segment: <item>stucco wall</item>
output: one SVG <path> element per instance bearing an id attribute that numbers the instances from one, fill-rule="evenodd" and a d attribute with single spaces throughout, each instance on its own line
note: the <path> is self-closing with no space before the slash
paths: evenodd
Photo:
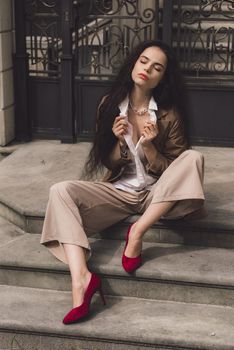
<path id="1" fill-rule="evenodd" d="M 14 139 L 15 134 L 14 121 L 14 104 L 13 81 L 13 65 L 12 60 L 13 44 L 14 30 L 13 26 L 12 13 L 12 0 L 1 0 L 0 3 L 0 145 L 4 146 Z"/>

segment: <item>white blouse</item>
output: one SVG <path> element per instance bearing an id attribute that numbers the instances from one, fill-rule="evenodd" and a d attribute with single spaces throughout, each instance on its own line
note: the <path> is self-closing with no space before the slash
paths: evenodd
<path id="1" fill-rule="evenodd" d="M 121 179 L 113 183 L 116 188 L 130 192 L 140 191 L 144 189 L 149 189 L 156 180 L 155 178 L 147 174 L 142 163 L 145 156 L 141 144 L 142 136 L 139 140 L 135 146 L 133 142 L 132 137 L 133 133 L 132 126 L 128 121 L 129 96 L 127 96 L 123 102 L 119 105 L 120 115 L 126 117 L 128 124 L 128 133 L 124 136 L 126 144 L 128 145 L 132 160 L 133 161 L 126 165 L 125 166 Z M 157 119 L 156 111 L 158 110 L 157 104 L 152 96 L 149 105 L 149 109 L 148 109 L 150 121 L 156 123 Z"/>

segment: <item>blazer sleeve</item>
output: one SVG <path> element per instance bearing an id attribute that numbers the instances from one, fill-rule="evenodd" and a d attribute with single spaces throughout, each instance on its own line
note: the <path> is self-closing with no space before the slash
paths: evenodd
<path id="1" fill-rule="evenodd" d="M 127 157 L 123 157 L 120 151 L 120 145 L 118 140 L 110 153 L 109 158 L 105 161 L 105 165 L 109 170 L 113 170 L 117 168 L 119 168 L 130 162 L 131 160 L 130 152 L 128 150 Z"/>
<path id="2" fill-rule="evenodd" d="M 184 126 L 183 122 L 174 110 L 167 112 L 170 114 L 169 117 L 171 119 L 169 122 L 169 130 L 161 152 L 156 148 L 158 147 L 154 144 L 150 151 L 152 153 L 147 157 L 149 161 L 147 162 L 146 167 L 146 171 L 152 175 L 160 176 L 172 162 L 174 160 L 183 152 L 187 149 L 187 142 L 185 137 Z"/>

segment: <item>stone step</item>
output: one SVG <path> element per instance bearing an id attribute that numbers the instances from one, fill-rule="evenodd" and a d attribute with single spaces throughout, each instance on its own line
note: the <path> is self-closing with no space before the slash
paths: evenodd
<path id="1" fill-rule="evenodd" d="M 197 220 L 182 219 L 180 220 L 161 220 L 153 225 L 147 232 L 145 236 L 146 241 L 158 243 L 169 243 L 193 245 L 200 245 L 213 247 L 234 248 L 234 230 L 229 219 L 220 218 L 218 214 L 213 212 L 210 209 L 208 218 Z M 34 233 L 41 233 L 44 219 L 44 217 L 35 216 L 21 215 L 11 208 L 4 207 L 0 202 L 0 208 L 4 212 L 3 217 L 17 225 L 27 232 Z M 102 237 L 108 239 L 121 239 L 123 240 L 126 234 L 127 227 L 138 219 L 139 215 L 134 215 L 102 232 L 96 234 L 97 237 Z M 212 223 L 209 217 L 213 218 Z"/>
<path id="2" fill-rule="evenodd" d="M 220 217 L 216 223 L 210 221 L 210 216 L 201 220 L 191 220 L 187 219 L 175 220 L 161 220 L 150 228 L 146 233 L 144 237 L 144 241 L 155 243 L 166 243 L 213 247 L 228 248 L 234 249 L 234 229 L 228 225 L 229 220 L 223 221 Z M 119 239 L 124 240 L 129 226 L 138 219 L 138 215 L 134 215 L 96 235 L 97 238 L 112 239 Z"/>
<path id="3" fill-rule="evenodd" d="M 184 219 L 180 220 L 161 220 L 153 225 L 147 232 L 144 239 L 147 241 L 157 243 L 169 243 L 191 245 L 198 245 L 214 247 L 230 248 L 234 248 L 234 229 L 228 225 L 229 221 L 222 222 L 222 224 L 220 219 L 216 224 L 205 218 L 201 220 L 188 220 Z M 44 217 L 19 216 L 9 208 L 4 208 L 5 213 L 4 217 L 20 227 L 27 232 L 32 233 L 41 233 L 44 219 Z M 139 216 L 138 215 L 134 215 L 115 225 L 106 229 L 105 231 L 97 233 L 96 237 L 108 239 L 119 239 L 124 240 L 128 226 L 137 220 Z"/>
<path id="4" fill-rule="evenodd" d="M 117 296 L 131 296 L 152 299 L 186 302 L 196 302 L 210 304 L 234 306 L 234 250 L 228 249 L 181 245 L 144 242 L 143 259 L 143 266 L 132 275 L 128 275 L 121 266 L 121 257 L 124 247 L 124 242 L 117 240 L 110 240 L 90 238 L 93 253 L 89 263 L 90 269 L 103 276 L 105 294 Z M 23 234 L 20 232 L 16 238 L 10 232 L 8 242 L 6 232 L 4 243 L 0 245 L 0 284 L 69 291 L 71 287 L 70 277 L 68 266 L 59 261 L 44 247 L 39 244 L 40 235 Z"/>
<path id="5" fill-rule="evenodd" d="M 234 248 L 234 229 L 232 226 L 232 220 L 223 215 L 223 212 L 219 213 L 215 212 L 209 211 L 209 216 L 203 219 L 195 220 L 191 219 L 171 220 L 161 220 L 153 225 L 147 232 L 144 239 L 149 242 L 160 243 L 167 243 L 191 245 L 198 245 L 214 247 L 229 248 Z M 41 233 L 42 231 L 44 216 L 30 216 L 6 206 L 0 202 L 0 214 L 5 218 L 19 227 L 23 230 L 30 233 Z M 108 239 L 124 239 L 129 225 L 137 220 L 139 216 L 137 214 L 129 217 L 125 220 L 113 226 L 108 228 L 104 231 L 96 234 L 96 237 Z"/>
<path id="6" fill-rule="evenodd" d="M 90 145 L 89 143 L 69 144 L 62 144 L 57 141 L 34 141 L 23 145 L 16 150 L 0 163 L 0 215 L 28 232 L 34 232 L 34 226 L 40 232 L 44 216 L 50 186 L 54 183 L 68 179 L 75 179 L 80 177 Z"/>
<path id="7" fill-rule="evenodd" d="M 82 143 L 69 145 L 60 143 L 56 141 L 35 141 L 20 147 L 0 163 L 0 215 L 28 232 L 37 233 L 41 232 L 50 186 L 55 183 L 64 180 L 80 178 L 84 164 L 90 145 L 86 143 Z M 234 209 L 234 188 L 232 184 L 232 179 L 234 175 L 234 150 L 230 148 L 195 147 L 204 154 L 206 164 L 205 177 L 206 206 L 209 214 L 204 220 L 197 220 L 170 222 L 166 221 L 155 224 L 144 239 L 152 242 L 210 246 L 234 248 L 234 218 L 232 214 Z M 109 230 L 103 237 L 108 238 L 123 238 L 128 224 L 137 218 L 131 217 L 124 222 Z"/>
<path id="8" fill-rule="evenodd" d="M 190 220 L 186 219 L 176 220 L 161 220 L 150 228 L 145 235 L 145 240 L 151 242 L 185 244 L 210 246 L 228 248 L 234 248 L 234 230 L 230 223 L 229 219 L 222 220 L 219 216 L 211 211 L 209 213 L 210 216 L 201 220 Z M 17 225 L 27 232 L 36 233 L 41 233 L 44 219 L 45 217 L 21 215 L 9 207 L 7 207 L 0 203 L 0 207 L 2 216 L 3 217 Z M 103 237 L 107 239 L 124 239 L 126 233 L 127 227 L 138 219 L 139 215 L 134 215 L 96 235 L 99 237 Z M 209 217 L 213 217 L 212 223 L 210 220 Z M 217 221 L 213 222 L 215 218 Z"/>
<path id="9" fill-rule="evenodd" d="M 1 162 L 4 158 L 5 160 L 5 156 L 0 153 L 0 160 Z"/>
<path id="10" fill-rule="evenodd" d="M 99 297 L 95 296 L 92 302 L 90 314 L 85 321 L 72 325 L 66 326 L 62 324 L 61 320 L 71 307 L 71 295 L 67 292 L 7 286 L 0 286 L 0 296 L 1 300 L 0 309 L 0 328 L 1 348 L 6 349 L 55 350 L 61 349 L 66 350 L 76 349 L 97 350 L 117 349 L 125 350 L 162 349 L 193 350 L 197 349 L 204 350 L 233 350 L 234 338 L 233 326 L 234 322 L 234 309 L 230 307 L 150 300 L 133 298 L 108 297 L 106 306 L 101 305 Z"/>
<path id="11" fill-rule="evenodd" d="M 0 243 L 0 247 L 3 248 L 9 244 L 20 239 L 21 238 L 25 235 L 25 232 L 21 229 L 15 225 L 0 217 L 0 238 L 1 236 Z"/>

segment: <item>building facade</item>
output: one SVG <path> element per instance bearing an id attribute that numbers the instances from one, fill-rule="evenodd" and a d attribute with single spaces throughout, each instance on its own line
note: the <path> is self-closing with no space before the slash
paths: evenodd
<path id="1" fill-rule="evenodd" d="M 193 144 L 230 146 L 234 146 L 233 102 L 234 90 L 234 0 L 121 0 L 0 0 L 0 144 L 5 145 L 15 137 L 21 141 L 27 141 L 35 137 L 59 139 L 63 142 L 76 142 L 80 140 L 90 140 L 93 132 L 93 121 L 98 100 L 109 87 L 119 67 L 131 48 L 140 41 L 150 39 L 162 39 L 173 47 L 185 76 L 189 94 L 191 139 Z M 15 18 L 15 48 L 13 43 Z M 13 70 L 14 66 L 14 85 L 13 82 Z M 13 15 L 13 7 L 16 15 Z"/>

